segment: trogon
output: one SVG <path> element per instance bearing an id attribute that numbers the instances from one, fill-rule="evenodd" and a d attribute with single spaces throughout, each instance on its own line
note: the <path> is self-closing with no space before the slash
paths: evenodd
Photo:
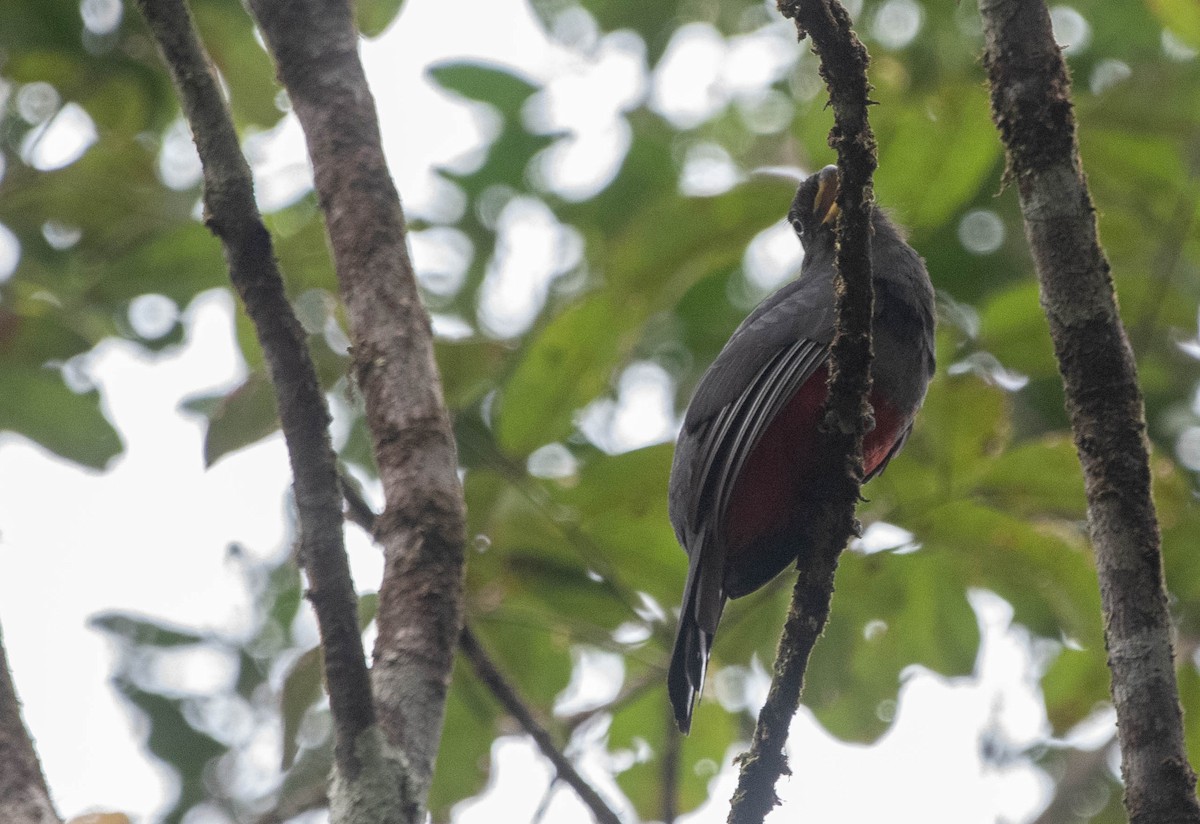
<path id="1" fill-rule="evenodd" d="M 827 393 L 829 351 L 836 325 L 835 254 L 838 182 L 837 167 L 829 166 L 801 182 L 788 216 L 805 252 L 799 276 L 762 302 L 736 330 L 701 379 L 688 406 L 676 446 L 669 485 L 669 514 L 677 536 L 690 560 L 668 680 L 668 689 L 678 727 L 687 733 L 725 601 L 755 592 L 793 562 L 804 563 L 808 522 L 837 466 L 819 464 L 820 415 Z M 935 296 L 923 261 L 884 212 L 874 209 L 870 242 L 874 292 L 872 388 L 869 398 L 876 422 L 863 441 L 863 469 L 866 480 L 881 472 L 908 437 L 934 371 Z"/>

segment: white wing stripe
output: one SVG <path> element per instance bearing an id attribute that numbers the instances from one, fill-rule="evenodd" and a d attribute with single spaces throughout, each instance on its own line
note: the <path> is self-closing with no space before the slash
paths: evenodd
<path id="1" fill-rule="evenodd" d="M 828 353 L 828 345 L 801 338 L 768 362 L 749 383 L 746 390 L 720 412 L 703 439 L 703 453 L 707 456 L 698 480 L 694 512 L 698 521 L 710 527 L 710 534 L 719 543 L 723 531 L 719 528 L 737 476 L 766 428 L 795 392 L 824 361 Z M 700 508 L 707 499 L 709 506 L 701 513 Z"/>

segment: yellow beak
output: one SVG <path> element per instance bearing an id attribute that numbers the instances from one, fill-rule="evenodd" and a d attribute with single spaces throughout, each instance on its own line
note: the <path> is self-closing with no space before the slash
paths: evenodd
<path id="1" fill-rule="evenodd" d="M 839 211 L 836 201 L 839 191 L 839 178 L 836 166 L 829 165 L 819 172 L 818 189 L 813 202 L 813 216 L 823 225 L 836 221 Z"/>

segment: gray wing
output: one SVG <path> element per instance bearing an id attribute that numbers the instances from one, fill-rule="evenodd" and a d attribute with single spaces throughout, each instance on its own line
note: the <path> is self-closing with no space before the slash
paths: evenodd
<path id="1" fill-rule="evenodd" d="M 671 476 L 671 516 L 679 538 L 689 555 L 689 567 L 677 633 L 668 674 L 668 690 L 678 723 L 685 732 L 689 729 L 692 709 L 701 689 L 712 642 L 726 600 L 724 585 L 726 551 L 720 521 L 736 479 L 763 432 L 790 398 L 828 356 L 828 345 L 804 338 L 793 342 L 763 365 L 735 400 L 693 432 L 682 431 Z"/>
<path id="2" fill-rule="evenodd" d="M 698 509 L 694 516 L 718 519 L 725 510 L 735 481 L 749 455 L 766 429 L 793 395 L 827 358 L 830 347 L 817 341 L 802 339 L 792 344 L 765 365 L 743 393 L 731 404 L 722 409 L 699 442 L 699 453 L 707 457 L 700 474 L 701 484 L 696 502 Z"/>
<path id="3" fill-rule="evenodd" d="M 826 359 L 835 324 L 832 279 L 817 272 L 792 282 L 763 302 L 737 329 L 700 382 L 689 405 L 675 451 L 670 484 L 670 516 L 681 544 L 691 555 L 695 537 L 708 521 L 715 521 L 727 503 L 732 483 L 759 437 L 790 397 Z M 714 547 L 711 541 L 704 542 L 710 552 Z"/>
<path id="4" fill-rule="evenodd" d="M 794 393 L 826 359 L 834 328 L 833 276 L 821 266 L 790 283 L 766 300 L 740 325 L 702 379 L 690 403 L 676 447 L 669 488 L 670 517 L 679 540 L 690 557 L 682 607 L 668 675 L 669 694 L 681 729 L 688 730 L 693 706 L 701 688 L 712 640 L 725 603 L 724 580 L 726 549 L 721 535 L 720 520 L 735 480 L 763 432 Z"/>

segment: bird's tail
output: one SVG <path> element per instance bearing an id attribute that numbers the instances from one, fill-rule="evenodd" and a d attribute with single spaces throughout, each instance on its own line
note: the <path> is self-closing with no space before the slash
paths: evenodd
<path id="1" fill-rule="evenodd" d="M 668 676 L 668 693 L 679 729 L 685 734 L 689 733 L 693 708 L 701 693 L 715 633 L 725 601 L 719 576 L 719 567 L 712 571 L 703 569 L 700 563 L 701 552 L 697 546 L 691 554 L 691 560 Z"/>
<path id="2" fill-rule="evenodd" d="M 694 705 L 702 689 L 713 636 L 698 626 L 693 610 L 684 609 L 681 614 L 668 674 L 668 691 L 678 727 L 685 734 L 689 733 Z"/>

